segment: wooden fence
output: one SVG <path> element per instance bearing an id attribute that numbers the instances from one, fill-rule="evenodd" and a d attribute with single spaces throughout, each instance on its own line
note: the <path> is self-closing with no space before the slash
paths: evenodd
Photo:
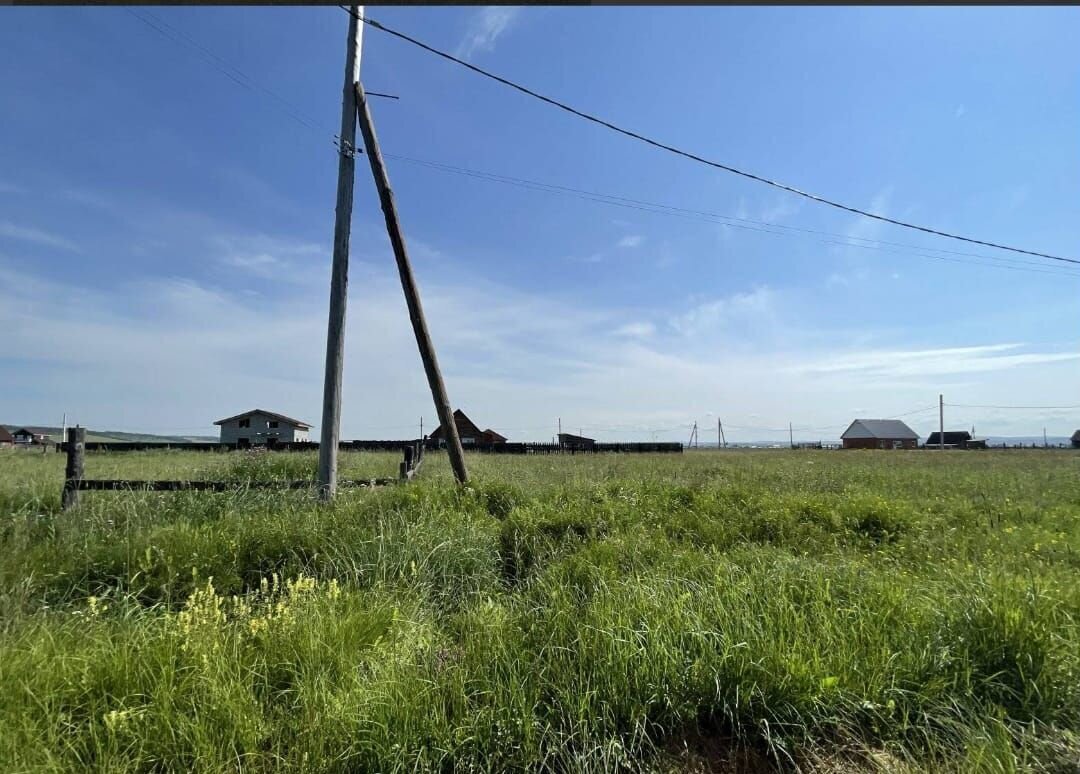
<path id="1" fill-rule="evenodd" d="M 526 442 L 465 444 L 464 448 L 468 451 L 496 454 L 578 454 L 601 453 L 681 453 L 684 449 L 683 444 L 678 442 L 622 443 L 596 443 L 587 448 L 567 446 L 556 443 Z M 106 451 L 110 452 L 167 449 L 198 451 L 218 451 L 223 452 L 249 448 L 266 449 L 270 451 L 317 451 L 320 443 L 313 441 L 279 442 L 272 446 L 247 446 L 217 442 L 85 442 L 85 451 Z M 339 442 L 339 449 L 343 451 L 400 451 L 411 446 L 432 450 L 440 448 L 438 440 L 425 439 L 421 440 L 348 440 Z"/>
<path id="2" fill-rule="evenodd" d="M 67 454 L 64 483 L 61 495 L 62 510 L 67 510 L 78 504 L 80 491 L 232 491 L 248 489 L 305 489 L 317 486 L 314 480 L 243 481 L 152 480 L 84 479 L 85 453 L 89 444 L 85 440 L 85 428 L 68 428 L 64 449 Z M 424 446 L 420 441 L 412 442 L 400 442 L 395 448 L 402 449 L 404 458 L 399 467 L 399 474 L 397 478 L 384 477 L 380 478 L 347 480 L 338 482 L 341 487 L 377 487 L 412 481 L 423 460 Z"/>

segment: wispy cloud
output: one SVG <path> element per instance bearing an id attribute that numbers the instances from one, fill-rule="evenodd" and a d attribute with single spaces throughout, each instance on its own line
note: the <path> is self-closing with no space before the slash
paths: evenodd
<path id="1" fill-rule="evenodd" d="M 615 329 L 614 333 L 616 336 L 632 338 L 650 338 L 656 334 L 656 327 L 654 323 L 646 321 L 644 322 L 637 322 L 627 323 Z"/>
<path id="2" fill-rule="evenodd" d="M 260 234 L 239 236 L 233 235 L 216 237 L 211 241 L 219 253 L 219 263 L 231 269 L 236 269 L 261 278 L 279 280 L 295 283 L 305 283 L 325 280 L 323 270 L 329 262 L 330 248 L 315 243 L 286 239 Z"/>
<path id="3" fill-rule="evenodd" d="M 686 312 L 671 318 L 668 322 L 671 329 L 683 336 L 696 336 L 733 323 L 760 325 L 774 316 L 776 292 L 767 287 L 761 287 L 751 292 L 741 293 L 700 303 Z"/>
<path id="4" fill-rule="evenodd" d="M 869 350 L 833 357 L 820 361 L 794 367 L 793 372 L 811 374 L 858 373 L 864 376 L 889 377 L 931 376 L 995 371 L 1030 365 L 1080 360 L 1080 352 L 1014 352 L 1026 345 L 1016 343 L 915 350 Z"/>
<path id="5" fill-rule="evenodd" d="M 966 108 L 964 104 L 961 104 L 956 107 L 955 112 L 955 117 L 959 118 L 963 117 L 966 113 Z"/>
<path id="6" fill-rule="evenodd" d="M 600 263 L 607 259 L 614 251 L 632 249 L 639 247 L 645 242 L 645 236 L 632 234 L 621 237 L 612 246 L 598 250 L 581 257 L 571 257 L 570 260 L 586 263 Z"/>
<path id="7" fill-rule="evenodd" d="M 17 225 L 8 221 L 0 221 L 0 236 L 49 247 L 53 247 L 78 252 L 80 248 L 74 242 L 56 234 L 35 228 Z"/>
<path id="8" fill-rule="evenodd" d="M 25 189 L 13 183 L 0 180 L 0 194 L 15 194 L 24 193 Z"/>
<path id="9" fill-rule="evenodd" d="M 887 348 L 839 344 L 840 336 L 805 335 L 806 321 L 786 322 L 787 291 L 762 288 L 697 300 L 682 314 L 581 303 L 472 277 L 466 269 L 423 279 L 424 305 L 452 400 L 480 422 L 522 440 L 549 437 L 553 416 L 607 439 L 684 439 L 690 423 L 712 411 L 728 425 L 831 426 L 850 421 L 854 405 L 882 417 L 932 402 L 943 388 L 970 403 L 1006 404 L 1024 399 L 1052 405 L 1069 402 L 1069 389 L 1080 377 L 1079 354 L 1011 343 L 941 348 Z M 160 432 L 213 432 L 210 421 L 262 403 L 308 421 L 319 419 L 327 281 L 290 285 L 287 293 L 250 296 L 244 283 L 177 277 L 126 279 L 93 290 L 6 267 L 0 260 L 0 331 L 0 361 L 21 363 L 6 373 L 5 409 L 22 422 L 43 421 L 61 409 L 85 425 Z M 399 282 L 388 255 L 374 254 L 354 263 L 347 327 L 343 431 L 347 437 L 411 437 L 420 415 L 435 420 Z M 232 258 L 276 270 L 276 260 L 297 261 L 305 243 L 296 241 L 293 255 L 271 250 L 269 241 Z M 1037 417 L 982 421 L 979 429 L 1001 434 Z M 43 307 L 40 298 L 64 298 L 62 306 Z M 740 431 L 731 427 L 728 440 L 740 439 Z"/>
<path id="10" fill-rule="evenodd" d="M 469 24 L 469 28 L 456 50 L 456 56 L 468 60 L 478 52 L 492 52 L 499 38 L 515 23 L 521 12 L 521 7 L 487 6 L 477 10 Z"/>

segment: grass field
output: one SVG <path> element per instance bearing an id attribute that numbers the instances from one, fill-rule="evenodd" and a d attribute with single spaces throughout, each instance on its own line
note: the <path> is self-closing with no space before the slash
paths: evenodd
<path id="1" fill-rule="evenodd" d="M 0 453 L 0 771 L 545 771 L 758 772 L 799 768 L 805 771 L 1080 772 L 1080 455 L 1064 452 L 736 452 L 657 455 L 469 457 L 475 485 L 464 491 L 453 486 L 445 456 L 430 453 L 417 480 L 407 486 L 345 492 L 332 506 L 319 506 L 307 492 L 169 493 L 84 493 L 79 508 L 59 513 L 63 456 Z M 313 476 L 315 456 L 147 452 L 87 456 L 87 477 L 262 479 Z M 399 454 L 345 454 L 345 476 L 394 475 Z"/>

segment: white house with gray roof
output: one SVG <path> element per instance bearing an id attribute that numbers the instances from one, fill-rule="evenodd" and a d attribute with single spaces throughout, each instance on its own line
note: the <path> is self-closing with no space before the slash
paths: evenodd
<path id="1" fill-rule="evenodd" d="M 247 446 L 265 445 L 273 446 L 279 443 L 287 443 L 308 441 L 311 424 L 273 412 L 261 409 L 256 409 L 213 422 L 220 427 L 220 441 L 224 444 Z"/>
<path id="2" fill-rule="evenodd" d="M 855 419 L 841 437 L 844 449 L 918 449 L 919 436 L 902 421 L 893 419 Z"/>

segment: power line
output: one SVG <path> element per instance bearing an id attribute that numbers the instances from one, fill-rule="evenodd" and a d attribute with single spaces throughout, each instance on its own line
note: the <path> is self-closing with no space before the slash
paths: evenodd
<path id="1" fill-rule="evenodd" d="M 146 10 L 137 11 L 126 7 L 126 11 L 163 36 L 177 44 L 191 48 L 201 53 L 208 63 L 235 83 L 248 90 L 261 92 L 275 100 L 286 114 L 303 126 L 321 134 L 330 134 L 336 141 L 337 137 L 327 125 L 320 125 L 308 119 L 300 108 L 277 92 L 256 80 L 239 67 L 200 43 L 182 30 L 170 24 L 156 15 Z M 398 96 L 376 92 L 367 91 L 366 95 L 398 100 Z"/>
<path id="2" fill-rule="evenodd" d="M 357 15 L 357 19 L 373 27 L 506 86 L 593 123 L 676 155 L 798 195 L 838 209 L 906 228 L 947 238 L 1018 253 L 1079 265 L 1079 260 L 963 236 L 891 218 L 838 202 L 731 166 L 707 159 L 694 153 L 683 150 L 622 127 L 547 96 L 481 68 L 399 31 L 389 28 L 377 21 Z M 351 9 L 345 6 L 338 7 L 353 16 Z"/>
<path id="3" fill-rule="evenodd" d="M 729 227 L 782 236 L 794 236 L 793 232 L 871 243 L 862 245 L 854 241 L 835 242 L 821 239 L 823 243 L 952 262 L 1039 273 L 1080 276 L 1067 269 L 1060 271 L 1047 270 L 1051 265 L 1042 262 L 933 248 L 841 234 L 653 202 L 612 194 L 601 193 L 553 183 L 547 183 L 461 167 L 434 161 L 387 153 L 387 157 L 441 171 L 547 193 L 560 193 L 584 200 L 664 215 L 720 224 Z M 231 80 L 249 91 L 258 91 L 274 99 L 285 113 L 302 125 L 316 132 L 330 134 L 330 130 L 307 119 L 300 108 L 278 93 L 260 83 L 236 65 L 212 51 L 187 34 L 147 11 L 137 12 L 129 8 L 128 12 L 155 31 L 178 44 L 188 46 L 200 52 L 212 66 Z M 996 261 L 998 265 L 931 254 L 940 253 Z M 902 247 L 920 252 L 910 253 L 884 248 L 879 245 Z M 367 91 L 369 95 L 397 99 L 396 96 Z M 1041 268 L 1024 268 L 1014 264 L 1022 264 Z"/>
<path id="4" fill-rule="evenodd" d="M 434 169 L 490 182 L 511 185 L 538 192 L 568 195 L 583 200 L 668 216 L 678 217 L 752 231 L 782 236 L 794 236 L 798 233 L 832 237 L 843 240 L 855 240 L 874 244 L 861 244 L 851 241 L 819 240 L 824 244 L 830 244 L 979 266 L 1065 276 L 1080 277 L 1080 271 L 1043 262 L 927 247 L 847 235 L 681 207 L 580 189 L 562 185 L 508 176 L 395 154 L 385 153 L 385 157 Z M 981 261 L 947 257 L 950 255 L 968 256 L 997 262 L 989 265 Z M 880 245 L 907 247 L 910 251 L 894 250 Z"/>
<path id="5" fill-rule="evenodd" d="M 993 405 L 971 404 L 955 404 L 947 403 L 943 405 L 950 407 L 973 408 L 1012 410 L 1076 410 L 1080 409 L 1080 405 L 1048 406 L 1013 406 Z"/>
<path id="6" fill-rule="evenodd" d="M 925 412 L 928 411 L 937 410 L 939 406 L 929 406 L 921 409 L 917 409 L 900 414 L 894 415 L 887 418 L 892 419 L 898 419 L 903 417 Z"/>

